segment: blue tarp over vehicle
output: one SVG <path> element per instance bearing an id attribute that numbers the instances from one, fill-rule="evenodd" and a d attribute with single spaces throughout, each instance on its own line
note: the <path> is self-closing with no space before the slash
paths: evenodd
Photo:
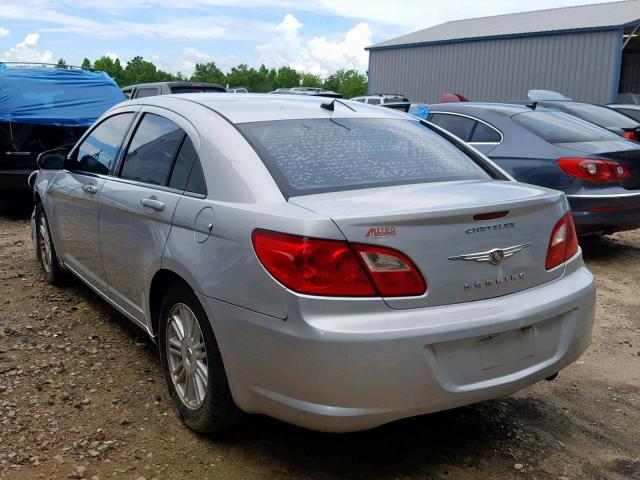
<path id="1" fill-rule="evenodd" d="M 430 112 L 429 107 L 425 104 L 420 104 L 418 105 L 412 105 L 410 108 L 408 113 L 412 115 L 416 116 L 425 120 L 429 117 Z"/>
<path id="2" fill-rule="evenodd" d="M 126 99 L 117 84 L 105 73 L 76 69 L 41 67 L 19 67 L 0 64 L 0 121 L 62 126 L 90 126 L 101 114 L 114 105 Z"/>

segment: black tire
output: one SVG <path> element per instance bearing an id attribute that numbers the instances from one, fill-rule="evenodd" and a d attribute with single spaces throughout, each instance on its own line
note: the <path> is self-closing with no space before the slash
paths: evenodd
<path id="1" fill-rule="evenodd" d="M 192 430 L 203 433 L 218 431 L 229 427 L 239 422 L 245 415 L 236 405 L 232 397 L 221 355 L 210 323 L 203 308 L 194 293 L 187 286 L 176 284 L 169 288 L 161 304 L 158 338 L 160 357 L 164 372 L 166 385 L 181 420 Z M 167 342 L 169 317 L 172 312 L 185 305 L 195 315 L 206 349 L 206 365 L 208 372 L 208 378 L 205 397 L 198 406 L 188 406 L 183 396 L 178 391 L 173 379 L 170 363 L 177 360 L 175 354 L 173 360 L 169 359 Z"/>
<path id="2" fill-rule="evenodd" d="M 45 281 L 50 284 L 58 286 L 63 286 L 68 279 L 67 272 L 59 263 L 51 234 L 45 212 L 40 202 L 37 202 L 35 209 L 36 249 L 36 255 L 44 274 Z M 47 254 L 45 245 L 48 245 L 49 251 Z"/>

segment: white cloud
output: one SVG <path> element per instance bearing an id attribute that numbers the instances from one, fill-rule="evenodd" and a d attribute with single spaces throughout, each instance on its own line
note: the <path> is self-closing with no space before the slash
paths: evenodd
<path id="1" fill-rule="evenodd" d="M 402 27 L 407 30 L 424 28 L 450 20 L 531 10 L 597 3 L 603 0 L 538 0 L 534 6 L 520 0 L 494 0 L 490 1 L 462 0 L 451 1 L 447 0 L 323 0 L 110 0 L 106 2 L 102 0 L 44 0 L 4 0 L 10 3 L 20 4 L 27 1 L 50 5 L 66 5 L 78 9 L 93 9 L 109 14 L 125 14 L 135 8 L 155 7 L 206 11 L 218 7 L 225 7 L 255 9 L 278 9 L 286 11 L 302 11 L 317 14 L 326 14 L 355 19 L 374 24 Z"/>
<path id="2" fill-rule="evenodd" d="M 109 58 L 114 62 L 117 60 L 121 60 L 119 56 L 115 53 L 110 52 L 106 52 L 104 55 L 104 56 Z"/>
<path id="3" fill-rule="evenodd" d="M 34 62 L 51 63 L 53 60 L 53 55 L 51 51 L 40 51 L 38 48 L 38 43 L 40 35 L 36 33 L 31 33 L 26 35 L 24 40 L 0 55 L 0 61 L 12 62 Z"/>
<path id="4" fill-rule="evenodd" d="M 343 38 L 332 41 L 323 36 L 314 37 L 308 40 L 303 39 L 299 34 L 303 25 L 293 14 L 286 14 L 281 23 L 277 26 L 275 35 L 266 43 L 256 48 L 261 55 L 260 62 L 270 67 L 277 67 L 288 65 L 300 70 L 318 74 L 324 77 L 340 69 L 354 69 L 362 71 L 366 71 L 368 55 L 364 48 L 372 43 L 372 33 L 367 23 L 360 23 L 346 32 Z"/>
<path id="5" fill-rule="evenodd" d="M 154 54 L 150 59 L 159 69 L 176 74 L 179 72 L 185 77 L 189 77 L 193 74 L 196 64 L 202 64 L 210 62 L 215 62 L 218 67 L 223 71 L 227 71 L 232 67 L 241 62 L 235 57 L 231 55 L 223 58 L 215 58 L 208 54 L 193 48 L 186 48 L 180 52 L 180 54 L 171 56 Z"/>
<path id="6" fill-rule="evenodd" d="M 10 35 L 12 31 L 6 28 L 0 27 L 0 37 L 4 37 Z"/>

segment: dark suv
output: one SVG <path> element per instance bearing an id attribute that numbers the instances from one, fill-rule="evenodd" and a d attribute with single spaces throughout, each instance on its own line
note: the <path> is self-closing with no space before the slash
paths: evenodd
<path id="1" fill-rule="evenodd" d="M 225 87 L 218 84 L 198 82 L 156 82 L 154 83 L 137 84 L 124 87 L 122 91 L 128 99 L 140 98 L 158 95 L 163 95 L 184 93 L 227 92 Z"/>

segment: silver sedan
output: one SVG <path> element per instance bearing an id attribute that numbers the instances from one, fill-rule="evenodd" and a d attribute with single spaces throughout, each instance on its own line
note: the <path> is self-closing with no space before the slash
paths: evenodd
<path id="1" fill-rule="evenodd" d="M 261 413 L 319 431 L 352 431 L 366 429 L 395 420 L 507 395 L 558 372 L 579 357 L 590 343 L 595 297 L 594 279 L 583 263 L 572 219 L 563 193 L 516 182 L 485 157 L 442 130 L 399 112 L 336 99 L 267 95 L 194 94 L 153 97 L 122 103 L 107 112 L 72 149 L 42 153 L 34 186 L 33 238 L 46 281 L 59 285 L 70 272 L 145 331 L 158 345 L 169 391 L 184 423 L 196 431 L 213 431 L 232 425 L 246 413 Z"/>

